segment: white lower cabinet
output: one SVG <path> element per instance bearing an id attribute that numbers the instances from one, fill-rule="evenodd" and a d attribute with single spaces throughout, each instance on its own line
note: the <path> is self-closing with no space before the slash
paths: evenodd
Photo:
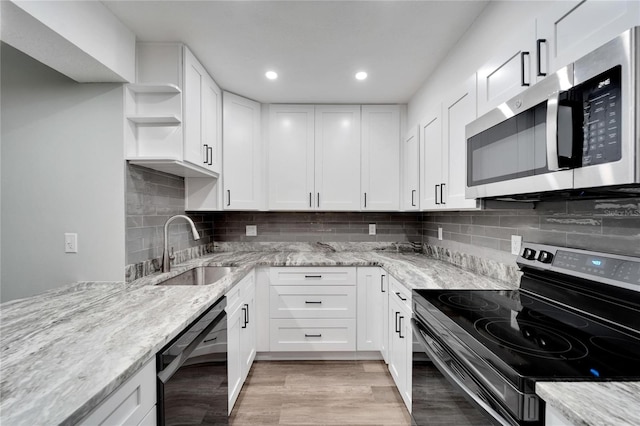
<path id="1" fill-rule="evenodd" d="M 412 331 L 410 322 L 412 314 L 411 307 L 411 292 L 391 276 L 389 285 L 389 370 L 392 376 L 409 412 L 411 412 L 412 382 Z"/>
<path id="2" fill-rule="evenodd" d="M 382 313 L 386 312 L 385 301 L 387 294 L 384 281 L 385 275 L 380 267 L 359 267 L 357 270 L 357 351 L 382 351 L 383 343 L 383 319 L 387 316 Z"/>
<path id="3" fill-rule="evenodd" d="M 255 293 L 255 274 L 252 270 L 248 275 L 231 289 L 227 294 L 227 324 L 228 378 L 229 412 L 230 414 L 255 357 L 256 353 Z"/>
<path id="4" fill-rule="evenodd" d="M 106 425 L 140 425 L 155 424 L 156 418 L 156 370 L 155 357 L 149 361 L 137 372 L 110 395 L 86 417 L 78 424 L 83 426 Z"/>

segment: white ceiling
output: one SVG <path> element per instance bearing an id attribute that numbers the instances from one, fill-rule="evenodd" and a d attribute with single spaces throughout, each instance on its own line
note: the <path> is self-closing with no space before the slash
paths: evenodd
<path id="1" fill-rule="evenodd" d="M 104 1 L 105 5 L 135 33 L 139 41 L 179 41 L 188 45 L 219 85 L 224 89 L 264 103 L 406 103 L 470 26 L 488 2 L 484 1 Z M 276 81 L 269 81 L 263 76 L 267 70 L 274 70 L 280 75 Z M 364 81 L 356 81 L 353 74 L 364 69 L 370 76 Z"/>

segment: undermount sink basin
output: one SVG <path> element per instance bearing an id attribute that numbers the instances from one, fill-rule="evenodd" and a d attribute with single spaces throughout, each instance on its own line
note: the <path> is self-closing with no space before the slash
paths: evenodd
<path id="1" fill-rule="evenodd" d="M 161 282 L 157 285 L 206 285 L 214 283 L 238 268 L 234 267 L 210 266 L 200 266 L 185 272 Z"/>

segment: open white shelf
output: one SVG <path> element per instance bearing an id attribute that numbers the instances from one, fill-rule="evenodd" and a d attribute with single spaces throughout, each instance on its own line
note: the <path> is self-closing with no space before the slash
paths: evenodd
<path id="1" fill-rule="evenodd" d="M 184 177 L 196 177 L 200 178 L 204 177 L 213 178 L 218 178 L 220 174 L 196 165 L 175 159 L 158 158 L 150 157 L 148 158 L 132 158 L 126 159 L 129 163 L 171 174 Z"/>
<path id="2" fill-rule="evenodd" d="M 128 89 L 135 93 L 150 94 L 155 94 L 153 93 L 162 94 L 178 94 L 182 92 L 180 88 L 173 84 L 128 84 Z"/>
<path id="3" fill-rule="evenodd" d="M 141 125 L 146 125 L 157 124 L 162 125 L 173 126 L 181 124 L 181 120 L 176 115 L 158 116 L 132 115 L 127 117 L 127 119 L 132 122 Z"/>

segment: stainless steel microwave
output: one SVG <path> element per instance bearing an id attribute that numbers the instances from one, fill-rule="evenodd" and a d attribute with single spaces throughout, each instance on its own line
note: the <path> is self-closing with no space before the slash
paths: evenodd
<path id="1" fill-rule="evenodd" d="M 640 195 L 640 143 L 639 138 L 640 120 L 639 107 L 640 27 L 635 27 L 573 63 L 559 70 L 466 126 L 466 198 L 521 199 L 539 199 L 553 197 L 580 197 L 606 195 Z"/>

